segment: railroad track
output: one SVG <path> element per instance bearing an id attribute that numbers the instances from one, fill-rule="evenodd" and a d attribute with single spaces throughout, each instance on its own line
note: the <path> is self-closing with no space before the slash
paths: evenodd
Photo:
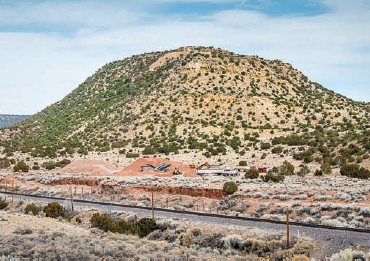
<path id="1" fill-rule="evenodd" d="M 255 218 L 235 216 L 231 216 L 220 214 L 202 212 L 186 211 L 163 208 L 154 207 L 154 211 L 158 212 L 163 212 L 181 214 L 195 216 L 207 217 L 223 219 L 244 221 L 285 225 L 286 223 L 285 221 L 281 221 L 268 219 Z M 290 226 L 310 228 L 323 229 L 342 231 L 364 233 L 370 234 L 370 230 L 368 229 L 355 228 L 345 227 L 339 227 L 323 225 L 315 224 L 311 224 L 299 222 L 291 222 L 290 220 L 289 224 Z M 77 203 L 88 204 L 98 206 L 105 206 L 118 207 L 129 209 L 136 209 L 152 211 L 152 207 L 141 206 L 137 206 L 122 204 L 111 202 L 100 202 L 87 200 L 77 199 L 73 199 L 73 202 Z M 19 193 L 13 193 L 14 196 L 33 198 L 37 199 L 41 199 L 61 201 L 69 201 L 69 198 L 36 195 Z M 0 191 L 0 194 L 12 195 L 12 192 Z"/>

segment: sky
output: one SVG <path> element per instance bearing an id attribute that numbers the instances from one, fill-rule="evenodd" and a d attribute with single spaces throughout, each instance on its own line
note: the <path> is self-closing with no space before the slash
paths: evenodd
<path id="1" fill-rule="evenodd" d="M 250 0 L 237 1 L 229 0 L 106 0 L 102 1 L 92 0 L 0 0 L 0 114 L 33 114 L 60 100 L 106 63 L 146 52 L 169 50 L 185 46 L 210 46 L 219 47 L 239 54 L 257 55 L 266 59 L 278 59 L 289 63 L 302 72 L 311 80 L 355 100 L 370 102 L 370 0 Z"/>

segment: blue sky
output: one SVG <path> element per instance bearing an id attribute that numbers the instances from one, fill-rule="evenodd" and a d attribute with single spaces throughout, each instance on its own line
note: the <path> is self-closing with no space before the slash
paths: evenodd
<path id="1" fill-rule="evenodd" d="M 159 50 L 167 50 L 189 45 L 219 47 L 241 54 L 255 54 L 267 59 L 278 59 L 291 64 L 310 78 L 326 87 L 356 100 L 370 101 L 370 0 L 289 0 L 285 1 L 261 0 L 230 1 L 224 0 L 176 0 L 76 1 L 26 1 L 0 0 L 0 114 L 32 114 L 61 99 L 105 63 L 135 54 Z"/>

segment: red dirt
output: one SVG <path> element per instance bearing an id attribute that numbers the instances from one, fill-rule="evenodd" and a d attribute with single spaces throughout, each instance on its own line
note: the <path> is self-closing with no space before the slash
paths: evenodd
<path id="1" fill-rule="evenodd" d="M 113 165 L 107 163 L 101 160 L 84 159 L 80 159 L 74 161 L 59 171 L 59 172 L 63 173 L 76 174 L 86 173 L 90 175 L 91 176 L 109 176 L 113 174 L 119 170 Z"/>
<path id="2" fill-rule="evenodd" d="M 137 176 L 143 176 L 166 177 L 173 177 L 174 175 L 172 174 L 176 166 L 182 173 L 184 177 L 197 177 L 195 170 L 190 168 L 189 166 L 177 161 L 170 161 L 166 159 L 158 158 L 138 158 L 135 162 L 118 172 L 113 175 L 116 176 L 122 177 Z M 163 163 L 167 165 L 172 164 L 165 172 L 156 171 L 147 169 L 141 172 L 141 166 L 148 164 L 155 166 L 162 164 Z"/>

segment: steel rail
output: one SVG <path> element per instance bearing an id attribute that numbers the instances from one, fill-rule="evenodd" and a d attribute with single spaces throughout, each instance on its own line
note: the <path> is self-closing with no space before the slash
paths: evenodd
<path id="1" fill-rule="evenodd" d="M 154 207 L 154 211 L 166 212 L 173 213 L 190 215 L 203 216 L 215 218 L 229 219 L 238 220 L 250 221 L 255 222 L 262 222 L 274 224 L 286 225 L 286 221 L 281 221 L 268 219 L 254 218 L 250 217 L 232 216 L 227 215 L 210 213 L 189 211 L 183 210 L 177 210 L 162 208 Z M 324 225 L 316 224 L 311 224 L 299 222 L 289 222 L 290 226 L 305 227 L 316 228 L 333 230 L 344 231 L 356 232 L 363 233 L 370 233 L 369 229 L 356 228 L 344 227 L 340 227 Z M 74 202 L 90 204 L 95 205 L 108 206 L 121 207 L 135 209 L 152 210 L 152 207 L 140 206 L 136 206 L 116 203 L 110 202 L 103 202 L 87 200 L 79 199 L 74 199 L 73 198 Z M 34 198 L 41 198 L 45 199 L 54 200 L 69 201 L 69 198 L 56 197 L 18 193 L 13 192 L 13 195 L 29 197 Z M 11 195 L 11 192 L 4 191 L 0 191 L 0 195 L 1 194 Z"/>

